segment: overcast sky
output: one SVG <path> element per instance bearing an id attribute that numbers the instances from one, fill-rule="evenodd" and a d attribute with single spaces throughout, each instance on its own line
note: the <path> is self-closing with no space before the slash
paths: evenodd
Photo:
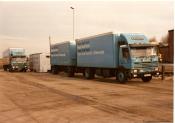
<path id="1" fill-rule="evenodd" d="M 166 0 L 164 1 L 139 1 L 132 2 L 130 1 L 123 1 L 125 2 L 118 1 L 102 2 L 98 1 L 94 2 L 72 2 L 68 1 L 58 2 L 17 2 L 0 2 L 0 58 L 2 52 L 9 47 L 23 47 L 27 49 L 27 54 L 41 52 L 49 52 L 49 45 L 48 38 L 51 34 L 52 43 L 61 42 L 69 40 L 72 40 L 72 11 L 69 6 L 75 6 L 75 38 L 85 37 L 92 35 L 112 31 L 119 32 L 138 32 L 143 33 L 149 37 L 156 37 L 159 41 L 161 37 L 166 35 L 169 30 L 174 28 L 173 21 L 173 1 Z"/>

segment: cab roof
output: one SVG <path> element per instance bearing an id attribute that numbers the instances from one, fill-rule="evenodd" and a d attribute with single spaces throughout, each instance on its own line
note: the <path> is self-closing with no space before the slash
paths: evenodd
<path id="1" fill-rule="evenodd" d="M 144 34 L 138 33 L 121 33 L 120 36 L 121 37 L 125 39 L 126 40 L 128 44 L 149 44 L 149 41 Z"/>

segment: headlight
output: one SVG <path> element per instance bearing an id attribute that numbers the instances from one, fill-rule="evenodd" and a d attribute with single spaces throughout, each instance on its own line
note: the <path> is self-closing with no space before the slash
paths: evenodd
<path id="1" fill-rule="evenodd" d="M 139 72 L 143 72 L 142 68 Z"/>
<path id="2" fill-rule="evenodd" d="M 159 70 L 157 66 L 155 69 L 155 71 L 158 71 Z"/>
<path id="3" fill-rule="evenodd" d="M 134 73 L 137 73 L 137 70 L 133 70 Z"/>

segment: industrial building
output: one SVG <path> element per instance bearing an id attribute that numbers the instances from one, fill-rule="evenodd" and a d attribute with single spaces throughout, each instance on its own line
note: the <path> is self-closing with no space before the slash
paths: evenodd
<path id="1" fill-rule="evenodd" d="M 40 72 L 48 72 L 50 69 L 50 54 L 48 53 L 34 53 L 36 54 L 31 54 L 29 57 L 29 67 L 31 71 Z"/>
<path id="2" fill-rule="evenodd" d="M 162 62 L 165 63 L 173 63 L 174 62 L 173 58 L 174 60 L 174 29 L 170 30 L 168 32 L 168 40 L 167 45 L 159 45 L 159 51 L 162 56 Z"/>
<path id="3" fill-rule="evenodd" d="M 0 58 L 0 69 L 4 68 L 3 67 L 3 59 Z"/>

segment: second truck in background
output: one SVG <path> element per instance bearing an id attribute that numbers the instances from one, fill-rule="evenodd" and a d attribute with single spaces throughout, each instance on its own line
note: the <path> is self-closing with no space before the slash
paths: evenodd
<path id="1" fill-rule="evenodd" d="M 21 71 L 26 72 L 27 68 L 28 70 L 27 63 L 27 58 L 25 53 L 25 49 L 23 48 L 11 48 L 7 49 L 5 52 L 4 50 L 3 57 L 3 67 L 5 71 L 11 71 L 9 72 L 16 71 Z"/>

